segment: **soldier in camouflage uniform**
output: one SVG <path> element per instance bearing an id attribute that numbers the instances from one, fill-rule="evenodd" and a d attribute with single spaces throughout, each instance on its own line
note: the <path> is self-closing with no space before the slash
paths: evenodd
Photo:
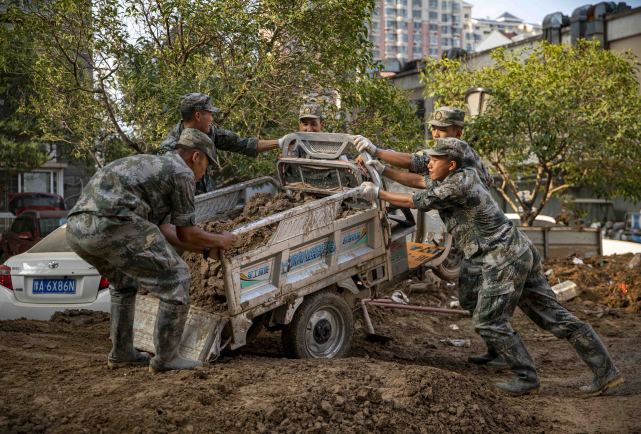
<path id="1" fill-rule="evenodd" d="M 380 149 L 364 137 L 358 136 L 355 140 L 355 144 L 359 152 L 365 151 L 379 159 L 399 167 L 407 169 L 412 173 L 427 174 L 427 166 L 430 158 L 422 151 L 412 154 L 398 152 L 391 150 Z M 430 123 L 433 138 L 461 137 L 464 125 L 465 114 L 463 110 L 452 107 L 443 106 L 435 110 Z M 481 277 L 481 269 L 462 257 L 460 265 L 458 288 L 458 296 L 461 307 L 471 312 L 475 309 L 478 297 L 478 283 Z M 487 168 L 476 151 L 466 143 L 465 142 L 462 167 L 474 168 L 482 182 L 489 188 L 492 184 L 492 178 Z M 485 364 L 497 368 L 506 368 L 507 364 L 498 355 L 494 348 L 489 347 L 486 354 L 478 356 L 471 356 L 467 359 L 473 363 L 481 365 Z M 378 161 L 374 160 L 367 164 L 373 167 L 382 175 L 398 182 L 400 172 L 384 165 Z"/>
<path id="2" fill-rule="evenodd" d="M 176 151 L 161 156 L 151 155 L 137 155 L 116 160 L 98 171 L 83 190 L 80 198 L 68 215 L 67 240 L 74 251 L 111 281 L 111 327 L 112 349 L 108 358 L 108 365 L 111 369 L 129 365 L 149 365 L 153 372 L 175 369 L 189 369 L 201 366 L 200 362 L 184 359 L 177 354 L 189 306 L 190 273 L 187 265 L 161 233 L 158 226 L 168 217 L 175 226 L 182 247 L 210 256 L 210 249 L 226 249 L 232 246 L 237 238 L 231 233 L 215 234 L 209 233 L 195 226 L 194 181 L 202 177 L 213 158 L 211 151 L 212 143 L 207 135 L 196 129 L 189 128 L 184 130 L 176 146 Z M 154 332 L 155 356 L 150 362 L 148 354 L 139 352 L 133 348 L 133 325 L 137 288 L 143 288 L 160 299 L 158 314 Z"/>
<path id="3" fill-rule="evenodd" d="M 466 145 L 456 138 L 436 139 L 436 146 L 429 150 L 429 176 L 407 173 L 405 181 L 423 190 L 413 195 L 380 191 L 373 183 L 365 183 L 360 196 L 372 201 L 379 198 L 394 205 L 425 210 L 437 209 L 467 260 L 481 267 L 482 275 L 478 292 L 478 301 L 472 317 L 475 329 L 491 347 L 495 348 L 503 357 L 517 377 L 513 380 L 495 385 L 501 390 L 515 396 L 538 392 L 540 385 L 534 363 L 520 337 L 512 328 L 509 322 L 517 306 L 541 328 L 569 341 L 578 354 L 594 373 L 593 383 L 580 389 L 587 396 L 598 395 L 624 382 L 601 340 L 590 325 L 579 320 L 558 302 L 543 273 L 540 256 L 527 237 L 507 219 L 474 169 L 461 167 Z"/>
<path id="4" fill-rule="evenodd" d="M 211 147 L 211 154 L 215 160 L 217 149 L 243 154 L 254 158 L 259 153 L 270 151 L 279 148 L 279 140 L 263 140 L 256 138 L 242 138 L 230 131 L 219 128 L 212 124 L 213 120 L 213 113 L 220 111 L 211 104 L 210 96 L 200 93 L 191 93 L 183 96 L 180 106 L 182 121 L 170 130 L 167 136 L 160 146 L 162 151 L 167 152 L 173 151 L 184 128 L 195 128 L 207 134 L 213 143 Z M 212 178 L 207 173 L 196 185 L 196 195 L 211 191 L 215 188 Z"/>

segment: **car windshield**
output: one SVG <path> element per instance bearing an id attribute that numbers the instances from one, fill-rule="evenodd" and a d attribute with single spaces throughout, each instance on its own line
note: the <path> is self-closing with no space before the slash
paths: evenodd
<path id="1" fill-rule="evenodd" d="M 65 208 L 64 203 L 61 199 L 54 196 L 42 195 L 35 194 L 17 198 L 11 202 L 9 206 L 11 210 L 14 214 L 16 210 L 27 208 L 40 207 L 47 207 L 63 209 Z"/>
<path id="2" fill-rule="evenodd" d="M 40 227 L 41 237 L 45 237 L 51 233 L 56 229 L 62 225 L 66 223 L 66 217 L 54 217 L 52 218 L 41 218 L 39 223 Z"/>
<path id="3" fill-rule="evenodd" d="M 32 247 L 29 251 L 31 253 L 58 252 L 71 252 L 72 250 L 66 240 L 66 224 L 56 229 L 43 239 Z"/>

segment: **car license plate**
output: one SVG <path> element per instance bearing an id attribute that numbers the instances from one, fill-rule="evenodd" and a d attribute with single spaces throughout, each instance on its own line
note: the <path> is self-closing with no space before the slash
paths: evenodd
<path id="1" fill-rule="evenodd" d="M 76 283 L 75 279 L 34 279 L 32 286 L 32 294 L 76 294 Z"/>

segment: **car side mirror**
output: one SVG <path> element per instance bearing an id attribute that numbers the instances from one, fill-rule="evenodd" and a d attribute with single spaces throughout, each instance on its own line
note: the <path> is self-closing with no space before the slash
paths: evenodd
<path id="1" fill-rule="evenodd" d="M 21 232 L 17 234 L 17 237 L 22 240 L 33 240 L 33 234 L 30 232 Z"/>

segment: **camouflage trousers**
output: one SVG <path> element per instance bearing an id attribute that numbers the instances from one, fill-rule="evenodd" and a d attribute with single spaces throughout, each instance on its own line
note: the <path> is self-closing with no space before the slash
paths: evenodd
<path id="1" fill-rule="evenodd" d="M 100 216 L 90 213 L 82 213 L 69 216 L 67 223 L 66 237 L 71 248 L 83 259 L 95 267 L 101 275 L 109 279 L 112 286 L 111 295 L 123 295 L 137 292 L 139 288 L 145 289 L 165 302 L 175 304 L 189 304 L 190 271 L 187 265 L 162 234 L 157 226 L 137 216 L 122 218 Z"/>
<path id="2" fill-rule="evenodd" d="M 480 266 L 472 264 L 470 260 L 463 258 L 460 264 L 460 269 L 458 287 L 458 297 L 461 308 L 471 312 L 475 310 L 478 298 L 478 292 L 480 288 L 482 274 Z"/>
<path id="3" fill-rule="evenodd" d="M 515 260 L 499 266 L 482 266 L 482 274 L 478 292 L 477 303 L 473 313 L 473 321 L 476 332 L 480 334 L 488 344 L 495 345 L 497 341 L 515 334 L 509 322 L 517 305 L 535 323 L 541 328 L 552 333 L 559 338 L 567 338 L 574 332 L 587 326 L 558 302 L 543 272 L 541 258 L 535 247 L 531 247 L 526 252 Z"/>

